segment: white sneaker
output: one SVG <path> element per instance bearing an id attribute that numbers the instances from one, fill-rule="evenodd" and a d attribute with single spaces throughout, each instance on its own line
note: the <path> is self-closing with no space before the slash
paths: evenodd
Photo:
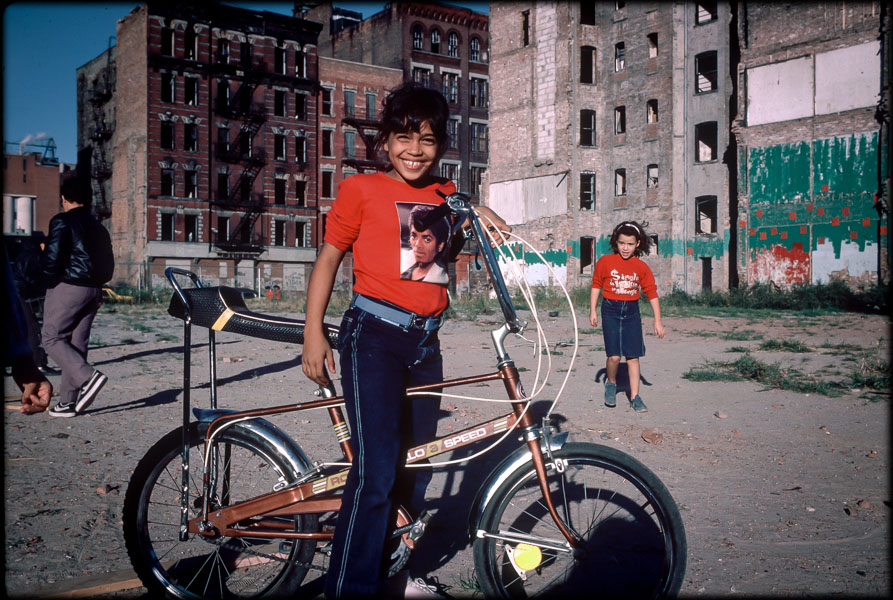
<path id="1" fill-rule="evenodd" d="M 438 586 L 430 585 L 422 577 L 414 578 L 408 577 L 404 593 L 404 598 L 445 598 L 449 597 L 439 592 Z"/>

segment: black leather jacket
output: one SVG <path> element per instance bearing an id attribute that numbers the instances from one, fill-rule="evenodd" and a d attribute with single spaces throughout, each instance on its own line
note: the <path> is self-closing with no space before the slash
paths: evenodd
<path id="1" fill-rule="evenodd" d="M 91 215 L 89 207 L 80 206 L 58 214 L 51 219 L 45 247 L 41 257 L 41 269 L 49 287 L 53 287 L 59 282 L 88 287 L 100 287 L 112 278 L 114 267 L 114 261 L 109 232 Z"/>

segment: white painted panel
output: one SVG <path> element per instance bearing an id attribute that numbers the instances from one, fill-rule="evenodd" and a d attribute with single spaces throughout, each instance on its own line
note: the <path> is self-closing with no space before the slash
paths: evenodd
<path id="1" fill-rule="evenodd" d="M 565 214 L 567 203 L 567 177 L 564 173 L 548 176 L 494 183 L 490 183 L 488 206 L 491 208 L 511 225 L 523 224 L 537 219 Z"/>
<path id="2" fill-rule="evenodd" d="M 827 114 L 864 107 L 873 106 L 877 103 L 880 86 L 880 41 L 873 41 L 868 43 L 827 52 L 816 55 L 816 70 L 815 110 L 816 114 Z"/>
<path id="3" fill-rule="evenodd" d="M 814 88 L 813 79 L 813 58 L 811 56 L 762 66 L 747 70 L 747 121 L 750 126 L 812 116 Z"/>
<path id="4" fill-rule="evenodd" d="M 832 276 L 846 275 L 850 277 L 863 277 L 875 273 L 877 268 L 877 248 L 875 243 L 865 242 L 864 248 L 860 249 L 860 245 L 855 242 L 845 241 L 841 243 L 840 256 L 836 256 L 834 245 L 831 241 L 827 240 L 823 243 L 818 245 L 811 253 L 812 265 L 812 283 L 828 283 Z"/>

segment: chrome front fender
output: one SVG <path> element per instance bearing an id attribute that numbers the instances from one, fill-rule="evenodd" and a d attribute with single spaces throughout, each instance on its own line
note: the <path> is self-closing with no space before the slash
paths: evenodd
<path id="1" fill-rule="evenodd" d="M 469 539 L 473 541 L 479 528 L 481 519 L 485 509 L 492 500 L 499 487 L 516 471 L 531 463 L 532 457 L 530 449 L 526 445 L 517 449 L 500 462 L 489 475 L 478 491 L 472 504 L 468 522 L 468 531 Z M 558 450 L 563 447 L 567 440 L 569 432 L 563 432 L 549 436 L 549 446 L 552 451 Z"/>

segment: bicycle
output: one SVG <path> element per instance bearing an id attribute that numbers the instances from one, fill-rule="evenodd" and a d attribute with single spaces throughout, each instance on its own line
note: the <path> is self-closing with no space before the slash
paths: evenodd
<path id="1" fill-rule="evenodd" d="M 319 569 L 313 558 L 327 553 L 352 452 L 348 427 L 333 383 L 315 390 L 319 399 L 241 412 L 217 409 L 215 332 L 233 332 L 270 340 L 302 343 L 304 322 L 249 311 L 241 289 L 204 286 L 193 272 L 169 267 L 165 273 L 174 290 L 168 313 L 184 320 L 183 425 L 161 438 L 139 462 L 128 485 L 123 510 L 124 539 L 134 569 L 152 595 L 163 593 L 178 598 L 231 596 L 260 597 L 296 594 L 310 569 Z M 514 434 L 523 442 L 488 474 L 472 503 L 468 524 L 477 580 L 485 597 L 504 598 L 544 595 L 570 596 L 577 592 L 663 597 L 676 595 L 682 584 L 686 559 L 686 534 L 676 503 L 656 475 L 632 456 L 600 444 L 567 441 L 568 432 L 557 432 L 546 415 L 539 424 L 534 420 L 515 365 L 503 344 L 510 333 L 520 335 L 526 325 L 518 316 L 485 229 L 465 196 L 453 193 L 444 202 L 436 219 L 448 210 L 469 221 L 505 320 L 490 336 L 497 356 L 497 371 L 407 389 L 408 395 L 485 382 L 502 382 L 513 411 L 407 450 L 406 468 L 495 436 L 498 442 Z M 297 442 L 265 417 L 314 409 L 327 410 L 344 461 L 313 462 Z M 194 409 L 195 421 L 190 418 L 191 325 L 209 328 L 211 409 Z M 392 574 L 401 568 L 424 531 L 430 515 L 411 516 L 400 506 L 392 537 L 396 546 L 389 567 Z M 611 588 L 624 568 L 637 574 L 619 590 Z M 328 340 L 335 346 L 339 328 L 326 324 Z M 176 276 L 191 279 L 193 287 L 181 287 Z M 192 472 L 191 465 L 201 465 L 201 480 Z"/>

